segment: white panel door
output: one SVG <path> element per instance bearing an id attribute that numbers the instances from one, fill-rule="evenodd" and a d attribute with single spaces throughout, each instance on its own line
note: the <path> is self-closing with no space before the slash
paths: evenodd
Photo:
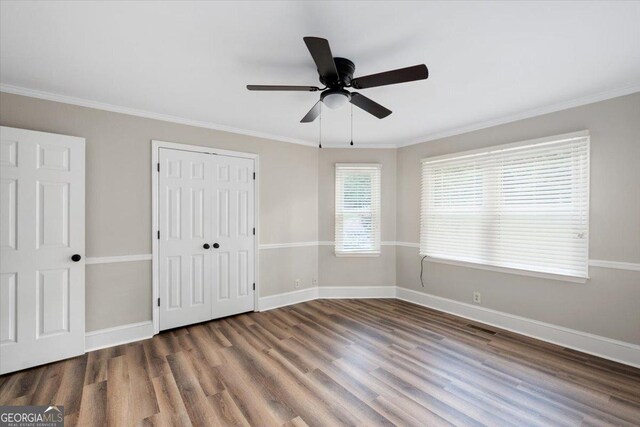
<path id="1" fill-rule="evenodd" d="M 217 155 L 212 157 L 213 168 L 212 221 L 213 246 L 212 251 L 212 276 L 213 281 L 212 318 L 217 318 L 254 310 L 254 203 L 254 161 L 249 159 Z"/>
<path id="2" fill-rule="evenodd" d="M 159 153 L 159 224 L 160 228 L 159 249 L 159 265 L 160 329 L 164 330 L 211 319 L 211 251 L 208 247 L 211 242 L 211 196 L 212 190 L 211 161 L 212 155 L 186 151 L 160 148 Z"/>
<path id="3" fill-rule="evenodd" d="M 0 127 L 0 374 L 83 354 L 85 330 L 84 296 L 85 170 L 85 139 L 5 127 Z"/>

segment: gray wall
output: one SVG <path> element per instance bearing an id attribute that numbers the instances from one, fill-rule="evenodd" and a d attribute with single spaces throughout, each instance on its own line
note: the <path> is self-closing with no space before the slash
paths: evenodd
<path id="1" fill-rule="evenodd" d="M 280 142 L 0 93 L 0 125 L 86 137 L 87 141 L 87 257 L 151 253 L 151 164 L 151 139 L 157 139 L 261 154 L 260 234 L 262 244 L 334 240 L 334 163 L 339 162 L 374 162 L 382 164 L 382 241 L 419 242 L 420 158 L 586 129 L 592 132 L 590 258 L 640 263 L 640 93 L 487 129 L 398 149 L 321 149 Z M 426 288 L 420 288 L 418 249 L 383 245 L 380 258 L 335 258 L 332 245 L 260 250 L 261 297 L 294 290 L 294 279 L 301 278 L 301 288 L 313 287 L 313 278 L 322 286 L 400 286 L 468 303 L 474 290 L 480 291 L 485 307 L 640 345 L 640 272 L 590 267 L 591 279 L 584 285 L 433 263 L 426 264 Z M 87 266 L 87 331 L 151 319 L 150 261 Z"/>
<path id="2" fill-rule="evenodd" d="M 420 158 L 588 129 L 591 133 L 590 251 L 590 259 L 640 263 L 640 93 L 626 96 L 473 132 L 398 149 L 397 204 L 397 241 L 419 242 Z M 482 292 L 482 306 L 489 308 L 619 340 L 640 344 L 640 272 L 590 267 L 591 279 L 582 284 L 536 278 L 426 262 L 426 286 L 421 288 L 419 280 L 420 259 L 416 248 L 398 247 L 396 285 L 471 304 L 473 290 Z"/>
<path id="3" fill-rule="evenodd" d="M 396 205 L 395 201 L 396 183 L 396 149 L 383 149 L 323 148 L 319 153 L 318 177 L 319 241 L 335 241 L 335 163 L 381 163 L 381 238 L 383 242 L 396 240 Z M 395 245 L 382 245 L 380 257 L 335 257 L 334 246 L 322 245 L 319 249 L 319 286 L 394 286 L 396 281 L 396 260 Z"/>
<path id="4" fill-rule="evenodd" d="M 86 138 L 86 257 L 114 256 L 151 253 L 151 143 L 153 139 L 255 153 L 260 154 L 260 222 L 258 230 L 262 244 L 307 241 L 316 241 L 318 226 L 318 148 L 304 146 L 109 112 L 4 93 L 0 93 L 0 125 L 77 136 Z M 86 269 L 86 323 L 88 331 L 151 319 L 151 261 L 134 262 L 88 265 Z M 318 277 L 317 248 L 299 248 L 299 250 L 281 249 L 260 251 L 260 296 L 266 296 L 292 290 L 295 278 L 301 278 L 301 288 L 312 286 L 312 280 Z"/>

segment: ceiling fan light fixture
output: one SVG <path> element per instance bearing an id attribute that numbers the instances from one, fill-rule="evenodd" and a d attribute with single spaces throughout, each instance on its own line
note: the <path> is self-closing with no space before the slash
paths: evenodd
<path id="1" fill-rule="evenodd" d="M 328 107 L 332 109 L 338 109 L 342 107 L 348 103 L 351 98 L 351 94 L 347 91 L 343 89 L 330 89 L 322 93 L 321 97 L 321 101 Z"/>

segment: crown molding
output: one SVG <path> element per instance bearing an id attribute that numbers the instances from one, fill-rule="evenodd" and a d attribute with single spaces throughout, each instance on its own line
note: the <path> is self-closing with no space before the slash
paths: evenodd
<path id="1" fill-rule="evenodd" d="M 471 124 L 446 130 L 428 135 L 424 137 L 397 144 L 396 147 L 400 148 L 444 138 L 463 134 L 500 125 L 518 121 L 589 104 L 614 98 L 632 94 L 640 91 L 640 84 L 632 84 L 615 89 L 594 94 L 537 108 L 526 110 L 522 112 L 505 116 L 501 118 L 478 122 Z"/>
<path id="2" fill-rule="evenodd" d="M 317 146 L 316 143 L 298 139 L 269 134 L 250 130 L 237 128 L 210 122 L 194 120 L 181 117 L 115 105 L 107 103 L 42 91 L 6 84 L 0 84 L 0 92 L 2 92 L 34 98 L 101 110 L 129 115 L 168 122 L 185 125 L 216 130 L 261 138 L 313 147 Z"/>
<path id="3" fill-rule="evenodd" d="M 344 144 L 340 145 L 337 144 L 325 145 L 325 143 L 322 144 L 322 149 L 343 149 L 347 150 L 351 149 L 396 149 L 399 147 L 394 144 L 362 144 L 355 142 L 354 146 L 350 146 L 346 141 Z"/>
<path id="4" fill-rule="evenodd" d="M 112 112 L 168 122 L 250 136 L 312 147 L 318 147 L 317 143 L 303 140 L 222 125 L 210 122 L 200 121 L 169 115 L 131 108 L 95 101 L 26 88 L 7 84 L 0 84 L 0 92 L 2 92 L 34 98 Z M 335 149 L 397 149 L 396 145 L 392 144 L 361 144 L 357 143 L 352 147 L 346 142 L 343 144 L 324 144 L 322 148 Z"/>
<path id="5" fill-rule="evenodd" d="M 202 121 L 115 105 L 87 99 L 74 97 L 12 85 L 0 83 L 0 92 L 13 94 L 90 108 L 179 124 L 233 133 L 312 147 L 318 147 L 317 143 L 304 140 L 222 125 L 210 122 Z M 623 87 L 533 109 L 495 119 L 479 122 L 434 133 L 402 143 L 394 144 L 356 144 L 352 147 L 348 145 L 326 144 L 322 148 L 335 149 L 395 149 L 471 132 L 563 110 L 640 92 L 640 84 L 632 84 Z"/>

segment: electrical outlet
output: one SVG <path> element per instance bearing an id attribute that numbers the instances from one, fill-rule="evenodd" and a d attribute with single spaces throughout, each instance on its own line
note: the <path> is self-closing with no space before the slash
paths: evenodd
<path id="1" fill-rule="evenodd" d="M 300 286 L 301 280 L 299 279 L 295 279 L 295 288 L 299 288 Z"/>
<path id="2" fill-rule="evenodd" d="M 476 291 L 474 291 L 473 294 L 473 302 L 477 304 L 481 304 L 481 293 Z"/>

